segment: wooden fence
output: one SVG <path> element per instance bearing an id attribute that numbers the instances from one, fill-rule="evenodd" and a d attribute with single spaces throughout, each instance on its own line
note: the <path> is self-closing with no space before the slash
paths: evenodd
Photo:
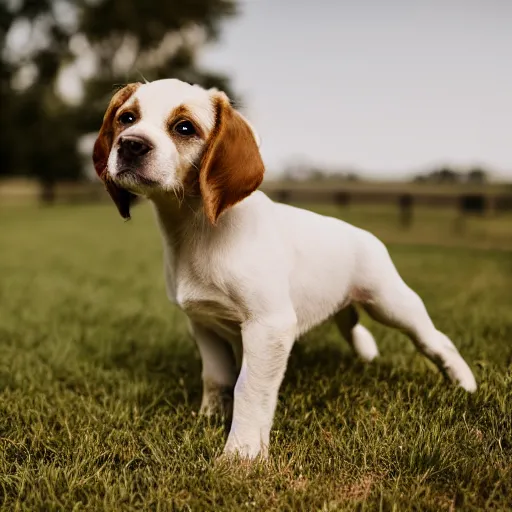
<path id="1" fill-rule="evenodd" d="M 415 207 L 447 208 L 456 209 L 462 217 L 469 215 L 495 215 L 512 210 L 512 185 L 465 186 L 461 185 L 450 186 L 398 183 L 347 182 L 327 183 L 298 183 L 267 181 L 260 187 L 271 197 L 280 202 L 309 205 L 327 204 L 343 206 L 354 205 L 389 205 L 397 207 L 399 222 L 404 226 L 409 226 L 413 220 Z M 108 196 L 100 182 L 89 182 L 87 183 L 60 183 L 55 185 L 51 196 L 56 203 L 81 203 L 107 200 Z M 0 182 L 0 205 L 8 203 L 33 202 L 44 196 L 39 185 L 31 181 L 12 181 Z"/>
<path id="2" fill-rule="evenodd" d="M 456 223 L 459 228 L 463 229 L 464 218 L 469 215 L 489 216 L 512 211 L 512 191 L 507 191 L 507 186 L 479 190 L 475 187 L 440 187 L 430 186 L 426 187 L 406 184 L 383 184 L 379 186 L 368 184 L 326 186 L 282 185 L 278 183 L 270 183 L 265 188 L 266 193 L 274 199 L 281 202 L 297 204 L 329 204 L 342 206 L 355 205 L 395 205 L 398 211 L 397 221 L 404 227 L 412 226 L 415 207 L 448 208 L 458 211 Z"/>

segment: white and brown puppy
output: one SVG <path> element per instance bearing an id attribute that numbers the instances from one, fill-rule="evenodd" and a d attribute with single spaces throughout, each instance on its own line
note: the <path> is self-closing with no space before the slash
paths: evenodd
<path id="1" fill-rule="evenodd" d="M 225 94 L 174 80 L 162 80 L 146 84 L 130 84 L 115 94 L 109 106 L 94 149 L 94 165 L 124 218 L 128 218 L 131 194 L 146 196 L 153 204 L 163 239 L 165 277 L 168 297 L 186 313 L 203 361 L 203 394 L 201 412 L 209 415 L 222 409 L 225 394 L 234 393 L 232 423 L 224 453 L 253 458 L 259 454 L 266 456 L 278 394 L 293 343 L 299 335 L 332 316 L 340 331 L 361 358 L 369 362 L 379 354 L 371 333 L 359 323 L 355 303 L 365 309 L 374 319 L 405 332 L 421 352 L 433 361 L 452 381 L 470 392 L 477 388 L 473 374 L 451 341 L 435 328 L 419 296 L 402 281 L 383 244 L 371 234 L 339 220 L 271 201 L 265 194 L 256 190 L 263 179 L 264 169 L 255 132 L 245 118 L 232 108 Z"/>

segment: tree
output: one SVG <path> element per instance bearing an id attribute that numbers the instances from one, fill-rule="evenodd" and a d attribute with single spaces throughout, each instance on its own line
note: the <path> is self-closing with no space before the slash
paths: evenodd
<path id="1" fill-rule="evenodd" d="M 461 174 L 458 172 L 447 167 L 441 167 L 440 169 L 434 170 L 427 173 L 415 176 L 413 181 L 417 183 L 433 183 L 452 184 L 461 182 Z"/>
<path id="2" fill-rule="evenodd" d="M 14 155 L 14 139 L 9 129 L 13 122 L 12 105 L 10 101 L 10 87 L 13 71 L 13 66 L 3 58 L 0 58 L 0 157 L 0 176 L 8 173 L 13 169 Z M 1 47 L 4 48 L 4 44 L 8 32 L 12 24 L 13 16 L 4 3 L 0 3 L 0 39 Z"/>
<path id="3" fill-rule="evenodd" d="M 72 142 L 76 136 L 64 102 L 56 92 L 55 83 L 61 65 L 68 55 L 67 48 L 71 32 L 59 23 L 53 11 L 53 3 L 48 0 L 27 0 L 19 2 L 2 1 L 0 5 L 1 21 L 0 37 L 4 51 L 0 60 L 2 72 L 2 105 L 0 146 L 2 150 L 2 174 L 20 173 L 34 175 L 47 184 L 57 178 L 77 175 L 77 154 Z M 25 40 L 12 42 L 15 36 L 25 32 Z"/>
<path id="4" fill-rule="evenodd" d="M 469 170 L 467 175 L 467 179 L 468 183 L 481 185 L 486 183 L 488 180 L 488 176 L 487 172 L 483 169 L 477 167 Z"/>
<path id="5" fill-rule="evenodd" d="M 220 20 L 235 14 L 235 3 L 231 0 L 197 0 L 179 1 L 143 0 L 104 0 L 85 9 L 81 21 L 81 29 L 87 36 L 87 44 L 97 60 L 97 72 L 86 84 L 85 93 L 78 118 L 82 121 L 82 129 L 86 131 L 97 131 L 106 106 L 112 94 L 112 88 L 134 81 L 153 80 L 172 77 L 209 87 L 218 87 L 233 97 L 227 77 L 199 70 L 195 62 L 200 47 L 218 36 Z"/>
<path id="6" fill-rule="evenodd" d="M 216 86 L 231 94 L 227 77 L 201 71 L 195 64 L 199 46 L 217 37 L 221 20 L 236 13 L 233 0 L 195 0 L 179 1 L 143 0 L 20 0 L 16 1 L 0 0 L 0 42 L 5 49 L 0 58 L 0 153 L 2 174 L 21 173 L 37 177 L 46 187 L 45 199 L 51 200 L 53 183 L 63 179 L 78 179 L 83 175 L 77 141 L 82 135 L 99 129 L 105 108 L 115 87 L 131 81 L 152 80 L 165 77 L 174 77 L 208 87 Z M 75 105 L 65 99 L 58 87 L 60 75 L 70 70 L 79 75 L 83 93 Z M 17 31 L 21 33 L 24 27 L 29 36 L 23 45 L 13 43 Z M 80 69 L 85 59 L 89 59 L 89 71 L 85 73 Z M 24 140 L 23 147 L 15 142 Z"/>
<path id="7" fill-rule="evenodd" d="M 458 183 L 460 180 L 460 175 L 458 172 L 446 167 L 441 168 L 436 174 L 436 180 L 440 183 Z"/>

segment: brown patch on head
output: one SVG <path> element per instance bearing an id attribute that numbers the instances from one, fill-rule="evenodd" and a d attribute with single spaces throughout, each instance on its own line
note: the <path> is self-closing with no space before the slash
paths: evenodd
<path id="1" fill-rule="evenodd" d="M 103 122 L 98 137 L 95 142 L 93 152 L 93 159 L 95 170 L 98 175 L 105 183 L 107 190 L 115 203 L 122 217 L 126 219 L 131 217 L 129 211 L 130 201 L 135 196 L 126 190 L 119 187 L 112 181 L 106 171 L 109 156 L 114 140 L 117 136 L 125 127 L 118 122 L 119 116 L 125 112 L 120 110 L 141 84 L 139 83 L 132 83 L 117 91 L 112 98 L 104 116 Z M 139 115 L 138 104 L 131 105 L 128 110 L 137 116 Z"/>
<path id="2" fill-rule="evenodd" d="M 113 127 L 114 131 L 113 136 L 114 139 L 126 128 L 135 124 L 141 119 L 141 112 L 139 104 L 138 99 L 134 98 L 128 106 L 126 104 L 130 98 L 128 98 L 118 110 L 114 118 Z M 122 123 L 120 118 L 125 114 L 127 114 L 130 113 L 135 117 L 135 121 L 132 123 L 127 125 Z"/>
<path id="3" fill-rule="evenodd" d="M 206 140 L 205 130 L 199 121 L 194 115 L 190 108 L 185 105 L 180 105 L 172 110 L 167 120 L 167 127 L 169 135 L 178 149 L 185 149 L 192 144 Z M 185 169 L 178 169 L 177 171 L 183 185 L 183 188 L 186 195 L 196 196 L 200 196 L 199 177 L 199 170 L 200 160 L 193 162 Z M 183 121 L 189 121 L 193 126 L 195 134 L 191 136 L 183 136 L 176 131 L 176 126 Z"/>
<path id="4" fill-rule="evenodd" d="M 251 129 L 243 118 L 233 109 L 224 95 L 217 95 L 214 100 L 214 105 L 216 116 L 215 123 L 203 154 L 200 167 L 200 189 L 206 214 L 211 223 L 215 224 L 222 212 L 250 195 L 262 182 L 265 169 L 257 144 Z"/>
<path id="5" fill-rule="evenodd" d="M 191 110 L 185 105 L 180 105 L 172 110 L 168 118 L 167 124 L 170 135 L 176 143 L 181 143 L 186 142 L 186 138 L 185 138 L 174 131 L 174 127 L 181 121 L 190 121 L 193 125 L 195 129 L 197 137 L 201 139 L 205 139 L 205 134 L 203 129 L 200 124 L 194 116 Z"/>

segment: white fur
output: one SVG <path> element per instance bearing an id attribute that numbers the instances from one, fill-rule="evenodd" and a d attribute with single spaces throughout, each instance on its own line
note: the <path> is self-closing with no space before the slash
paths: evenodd
<path id="1" fill-rule="evenodd" d="M 203 212 L 200 200 L 185 198 L 182 203 L 166 191 L 179 187 L 180 168 L 199 154 L 201 147 L 194 148 L 196 154 L 181 155 L 165 131 L 165 120 L 173 107 L 184 103 L 194 112 L 207 133 L 215 121 L 210 99 L 213 92 L 173 80 L 142 85 L 134 95 L 142 109 L 142 121 L 130 129 L 151 138 L 156 146 L 152 172 L 159 177 L 159 186 L 148 191 L 129 183 L 134 192 L 145 194 L 153 203 L 163 238 L 165 278 L 169 298 L 186 313 L 203 361 L 203 397 L 201 412 L 211 414 L 217 410 L 222 391 L 234 387 L 234 405 L 232 425 L 224 452 L 251 458 L 266 454 L 278 393 L 291 349 L 297 337 L 333 315 L 341 332 L 362 359 L 368 362 L 378 355 L 376 344 L 368 330 L 358 323 L 357 315 L 351 304 L 359 303 L 378 321 L 406 332 L 420 351 L 438 365 L 452 381 L 469 391 L 476 390 L 476 383 L 471 371 L 450 340 L 435 328 L 420 298 L 404 283 L 394 266 L 384 245 L 373 235 L 339 220 L 274 202 L 261 192 L 256 192 L 224 213 L 215 227 L 209 224 Z M 116 158 L 113 150 L 107 170 L 116 177 Z"/>

